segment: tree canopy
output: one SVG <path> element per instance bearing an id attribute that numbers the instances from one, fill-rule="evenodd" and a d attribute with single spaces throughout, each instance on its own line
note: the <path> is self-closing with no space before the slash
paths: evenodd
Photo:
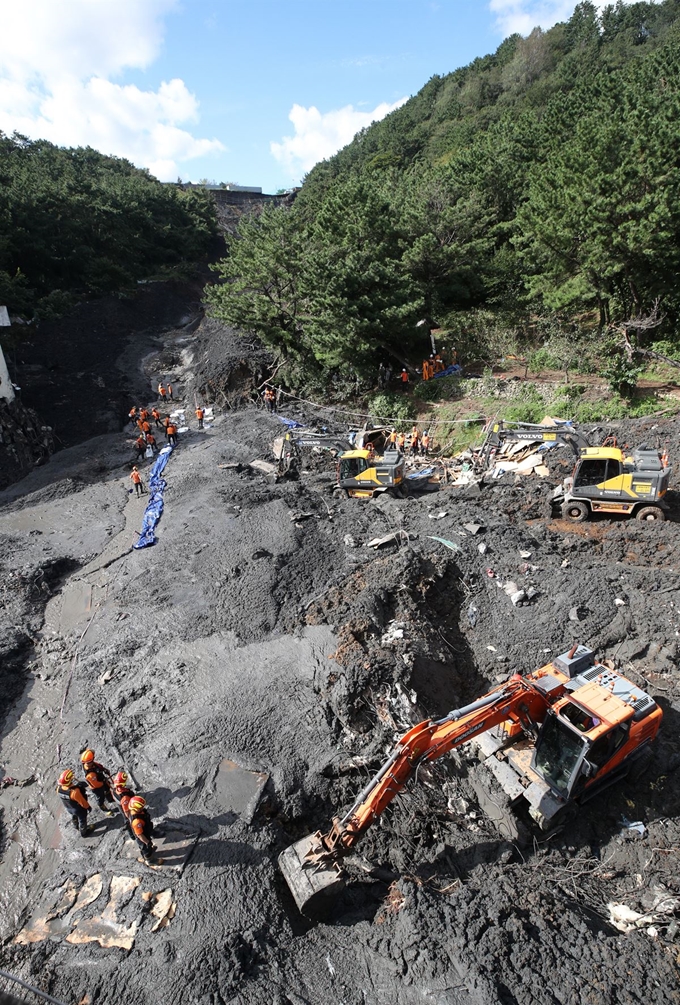
<path id="1" fill-rule="evenodd" d="M 19 135 L 8 137 L 0 132 L 0 301 L 12 311 L 29 313 L 46 309 L 68 294 L 116 290 L 165 267 L 198 260 L 206 254 L 215 231 L 214 207 L 207 193 L 200 189 L 163 185 L 145 171 L 120 158 L 105 156 L 90 148 L 64 149 L 43 141 L 31 141 Z"/>
<path id="2" fill-rule="evenodd" d="M 535 331 L 537 316 L 568 335 L 579 318 L 593 331 L 661 304 L 666 319 L 664 337 L 674 339 L 680 306 L 677 284 L 680 223 L 680 1 L 619 3 L 600 11 L 590 2 L 579 3 L 570 19 L 548 30 L 508 37 L 495 52 L 445 76 L 435 76 L 402 107 L 358 134 L 348 146 L 310 171 L 292 208 L 277 208 L 242 224 L 218 270 L 223 280 L 208 292 L 216 311 L 226 320 L 257 331 L 271 347 L 323 370 L 367 371 L 386 355 L 416 362 L 423 349 L 423 330 L 415 322 L 428 315 L 454 331 L 474 330 L 475 311 L 483 315 L 488 328 L 489 311 Z"/>

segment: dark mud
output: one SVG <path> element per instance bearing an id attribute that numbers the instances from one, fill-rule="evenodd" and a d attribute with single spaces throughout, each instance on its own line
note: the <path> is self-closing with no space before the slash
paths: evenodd
<path id="1" fill-rule="evenodd" d="M 680 516 L 656 525 L 601 520 L 575 528 L 547 520 L 548 481 L 514 481 L 402 500 L 349 501 L 333 495 L 333 469 L 309 457 L 310 474 L 276 484 L 247 466 L 255 458 L 270 459 L 269 444 L 282 428 L 277 420 L 254 408 L 220 414 L 207 430 L 185 433 L 167 468 L 166 507 L 154 549 L 129 551 L 144 503 L 130 498 L 121 435 L 96 441 L 104 469 L 85 478 L 78 451 L 64 452 L 0 499 L 4 576 L 61 562 L 77 563 L 59 594 L 47 598 L 46 619 L 32 649 L 29 685 L 8 717 L 0 754 L 7 771 L 18 777 L 36 770 L 38 785 L 2 793 L 5 834 L 0 872 L 0 966 L 25 976 L 65 1001 L 167 1003 L 406 1005 L 544 1005 L 605 1002 L 638 1005 L 680 1001 L 677 939 L 671 916 L 626 934 L 613 927 L 607 904 L 617 901 L 644 913 L 658 890 L 677 896 L 680 795 L 678 636 Z M 476 803 L 471 755 L 461 751 L 422 771 L 365 838 L 349 865 L 351 881 L 327 923 L 311 927 L 297 912 L 275 864 L 277 855 L 291 841 L 330 822 L 384 758 L 396 735 L 427 714 L 442 715 L 513 673 L 540 665 L 578 641 L 591 646 L 651 692 L 665 709 L 662 731 L 642 778 L 609 791 L 553 836 L 535 833 L 523 848 L 502 839 Z M 98 836 L 83 843 L 63 825 L 55 827 L 54 778 L 87 742 L 113 768 L 124 764 L 147 795 L 155 818 L 201 836 L 183 874 L 153 873 L 125 858 L 119 821 L 100 820 Z M 94 873 L 103 876 L 103 893 L 79 917 L 101 916 L 112 875 L 142 876 L 137 892 L 117 908 L 119 923 L 137 927 L 129 950 L 48 937 L 28 945 L 13 941 L 35 913 L 50 911 L 70 880 L 79 885 Z M 173 920 L 153 933 L 141 892 L 170 888 L 177 907 Z M 260 799 L 240 800 L 224 783 L 225 762 L 259 773 Z M 671 439 L 671 460 L 680 459 L 678 427 L 668 422 L 629 433 Z M 537 591 L 530 605 L 515 607 L 497 583 L 510 580 Z M 26 586 L 6 623 L 41 611 Z M 409 535 L 376 551 L 365 544 L 394 529 Z M 622 835 L 622 816 L 646 823 L 645 837 Z"/>

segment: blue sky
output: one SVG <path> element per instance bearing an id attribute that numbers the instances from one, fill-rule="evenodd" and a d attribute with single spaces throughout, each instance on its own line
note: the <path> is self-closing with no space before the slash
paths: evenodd
<path id="1" fill-rule="evenodd" d="M 69 146 L 86 145 L 130 159 L 162 179 L 208 179 L 260 186 L 270 192 L 296 184 L 313 164 L 345 144 L 357 130 L 418 91 L 433 74 L 445 74 L 495 49 L 506 35 L 516 30 L 526 35 L 536 23 L 546 28 L 571 14 L 574 0 L 252 0 L 247 4 L 233 0 L 21 0 L 0 0 L 0 129 Z"/>

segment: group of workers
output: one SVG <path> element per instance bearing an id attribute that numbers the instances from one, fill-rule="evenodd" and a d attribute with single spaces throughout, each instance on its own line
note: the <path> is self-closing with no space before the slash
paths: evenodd
<path id="1" fill-rule="evenodd" d="M 427 429 L 421 433 L 417 426 L 414 425 L 408 438 L 408 452 L 413 456 L 419 456 L 428 457 L 432 445 L 432 439 Z M 390 449 L 396 449 L 404 455 L 407 451 L 407 435 L 403 432 L 398 432 L 393 428 L 390 433 L 388 440 L 388 445 Z"/>
<path id="2" fill-rule="evenodd" d="M 152 840 L 154 829 L 145 798 L 130 789 L 128 773 L 121 770 L 113 777 L 107 768 L 95 760 L 95 751 L 88 749 L 81 754 L 81 765 L 85 776 L 84 781 L 76 781 L 74 770 L 68 768 L 59 775 L 57 789 L 59 796 L 73 823 L 83 838 L 93 831 L 93 826 L 88 823 L 88 815 L 92 809 L 88 796 L 95 799 L 101 811 L 110 818 L 115 815 L 114 806 L 118 808 L 130 833 L 136 841 L 144 860 L 151 859 L 156 849 Z"/>
<path id="3" fill-rule="evenodd" d="M 161 413 L 156 406 L 149 408 L 142 406 L 133 406 L 128 413 L 129 421 L 138 429 L 138 435 L 135 441 L 136 456 L 137 460 L 147 457 L 151 458 L 157 451 L 157 442 L 154 430 L 162 430 L 165 434 L 166 442 L 173 445 L 177 445 L 177 425 L 168 413 L 161 418 Z M 168 383 L 167 388 L 161 383 L 158 391 L 163 401 L 172 400 L 172 385 Z M 199 431 L 204 428 L 205 410 L 198 404 L 195 410 Z M 154 427 L 150 426 L 153 420 Z"/>
<path id="4" fill-rule="evenodd" d="M 429 359 L 424 359 L 422 365 L 422 379 L 426 381 L 432 379 L 435 375 L 443 372 L 450 365 L 455 364 L 457 356 L 455 349 L 451 353 L 451 362 L 447 364 L 441 353 L 431 353 Z"/>
<path id="5" fill-rule="evenodd" d="M 429 358 L 423 360 L 421 371 L 415 371 L 421 373 L 423 380 L 430 380 L 437 374 L 442 373 L 447 367 L 456 363 L 457 355 L 455 348 L 451 348 L 450 359 L 448 363 L 441 352 L 430 354 Z M 378 370 L 378 389 L 388 388 L 394 374 L 391 365 L 380 362 Z M 395 376 L 402 390 L 408 390 L 410 379 L 408 371 L 404 366 Z"/>

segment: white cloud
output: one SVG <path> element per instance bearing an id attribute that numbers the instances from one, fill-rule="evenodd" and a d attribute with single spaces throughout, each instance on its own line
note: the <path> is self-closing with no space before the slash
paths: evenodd
<path id="1" fill-rule="evenodd" d="M 331 156 L 344 146 L 348 144 L 359 130 L 382 118 L 409 100 L 404 97 L 393 103 L 383 102 L 371 111 L 361 111 L 350 105 L 323 114 L 314 106 L 305 108 L 295 103 L 288 117 L 295 129 L 295 135 L 283 137 L 280 143 L 270 142 L 271 153 L 288 171 L 291 178 L 297 180 L 318 162 Z"/>
<path id="2" fill-rule="evenodd" d="M 9 133 L 15 130 L 32 138 L 43 138 L 60 145 L 90 145 L 103 152 L 126 157 L 166 181 L 178 175 L 180 163 L 224 148 L 218 140 L 200 139 L 181 126 L 198 121 L 198 102 L 180 78 L 161 83 L 157 90 L 144 90 L 110 80 L 127 69 L 146 69 L 158 55 L 163 41 L 163 18 L 177 5 L 175 0 L 45 0 L 0 0 L 0 130 Z"/>
<path id="3" fill-rule="evenodd" d="M 496 26 L 505 36 L 516 32 L 527 36 L 537 25 L 546 30 L 558 22 L 566 20 L 571 16 L 576 5 L 575 0 L 490 0 L 489 9 L 495 14 Z M 600 10 L 613 2 L 613 0 L 593 0 L 596 7 Z"/>

